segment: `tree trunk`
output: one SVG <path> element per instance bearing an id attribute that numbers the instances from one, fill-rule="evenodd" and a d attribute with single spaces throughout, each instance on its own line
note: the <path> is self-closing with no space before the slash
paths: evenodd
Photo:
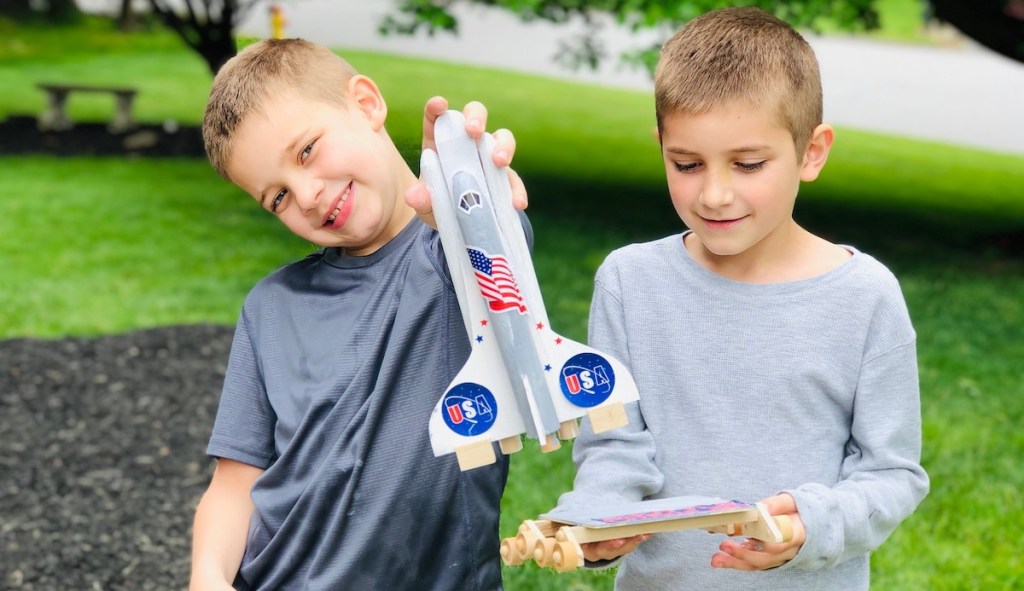
<path id="1" fill-rule="evenodd" d="M 177 14 L 165 0 L 149 0 L 151 8 L 160 16 L 164 23 L 178 33 L 184 42 L 201 56 L 212 73 L 216 74 L 220 67 L 237 53 L 233 32 L 236 17 L 240 18 L 243 11 L 251 7 L 256 2 L 241 3 L 237 0 L 224 0 L 219 5 L 219 14 L 210 11 L 214 4 L 205 0 L 201 5 L 191 0 L 184 0 L 186 14 Z M 197 9 L 205 6 L 205 13 Z"/>
<path id="2" fill-rule="evenodd" d="M 132 9 L 132 0 L 121 0 L 118 17 L 118 26 L 121 31 L 131 31 L 137 29 L 139 24 L 135 13 Z"/>

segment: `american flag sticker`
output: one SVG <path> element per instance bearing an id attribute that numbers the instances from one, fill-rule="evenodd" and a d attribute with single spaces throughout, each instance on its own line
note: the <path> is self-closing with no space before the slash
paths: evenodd
<path id="1" fill-rule="evenodd" d="M 479 249 L 467 248 L 471 264 L 475 271 L 475 275 L 482 294 L 487 301 L 492 311 L 518 310 L 520 314 L 524 314 L 527 309 L 507 260 L 503 256 L 499 255 L 492 257 Z"/>

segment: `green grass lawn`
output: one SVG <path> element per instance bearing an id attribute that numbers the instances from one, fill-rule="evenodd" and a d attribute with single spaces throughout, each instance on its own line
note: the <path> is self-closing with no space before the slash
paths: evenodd
<path id="1" fill-rule="evenodd" d="M 1024 526 L 1024 431 L 1024 339 L 1024 158 L 841 129 L 831 159 L 820 180 L 804 187 L 797 209 L 798 221 L 830 239 L 860 247 L 889 265 L 901 280 L 919 337 L 924 435 L 924 464 L 933 479 L 932 494 L 872 557 L 873 590 L 1018 589 L 1024 582 L 1019 543 Z M 214 173 L 204 161 L 0 156 L 0 181 L 9 194 L 0 204 L 0 337 L 92 335 L 181 323 L 234 323 L 248 288 L 273 269 L 311 250 Z M 412 163 L 418 158 L 421 107 L 431 93 L 444 93 L 456 104 L 479 98 L 492 110 L 492 125 L 512 128 L 520 144 L 515 164 L 527 183 L 537 238 L 535 262 L 555 329 L 572 338 L 584 340 L 593 272 L 613 247 L 682 230 L 667 198 L 654 138 L 652 98 L 641 93 L 578 85 L 517 74 L 357 52 L 345 52 L 352 62 L 378 80 L 390 104 L 389 129 Z M 38 50 L 24 31 L 8 31 L 0 52 L 0 115 L 37 112 L 43 104 L 34 82 L 55 79 L 137 84 L 139 117 L 150 122 L 173 118 L 191 125 L 199 120 L 210 80 L 201 61 L 155 32 L 140 46 L 91 32 L 48 37 L 57 47 L 104 45 L 102 52 Z M 550 508 L 573 479 L 569 445 L 545 456 L 530 442 L 515 458 L 503 506 L 502 535 L 512 535 L 518 522 Z M 508 590 L 610 590 L 610 573 L 557 574 L 529 566 L 504 569 Z M 71 104 L 73 119 L 105 121 L 113 110 L 105 101 L 84 99 Z"/>

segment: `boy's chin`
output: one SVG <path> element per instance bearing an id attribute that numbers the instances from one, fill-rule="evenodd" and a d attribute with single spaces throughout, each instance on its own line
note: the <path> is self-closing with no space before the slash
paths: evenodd
<path id="1" fill-rule="evenodd" d="M 749 249 L 751 245 L 745 241 L 733 239 L 724 239 L 720 237 L 706 237 L 698 235 L 702 249 L 709 254 L 716 257 L 726 257 L 738 255 L 743 253 Z"/>

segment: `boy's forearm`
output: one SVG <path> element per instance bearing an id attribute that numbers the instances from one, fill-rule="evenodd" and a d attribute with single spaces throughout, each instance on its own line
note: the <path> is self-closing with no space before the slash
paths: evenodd
<path id="1" fill-rule="evenodd" d="M 873 551 L 911 514 L 928 493 L 930 480 L 920 463 L 921 429 L 918 376 L 914 342 L 897 347 L 862 367 L 857 391 L 858 409 L 853 422 L 849 452 L 841 468 L 841 480 L 833 486 L 811 483 L 802 485 L 789 492 L 797 501 L 803 521 L 807 524 L 808 540 L 797 561 L 805 569 L 826 568 L 847 559 Z"/>
<path id="2" fill-rule="evenodd" d="M 226 479 L 219 465 L 210 487 L 203 496 L 197 508 L 193 533 L 192 568 L 190 590 L 229 589 L 238 571 L 245 550 L 253 506 L 250 495 L 251 486 L 260 471 L 250 467 L 241 474 L 229 474 Z"/>

